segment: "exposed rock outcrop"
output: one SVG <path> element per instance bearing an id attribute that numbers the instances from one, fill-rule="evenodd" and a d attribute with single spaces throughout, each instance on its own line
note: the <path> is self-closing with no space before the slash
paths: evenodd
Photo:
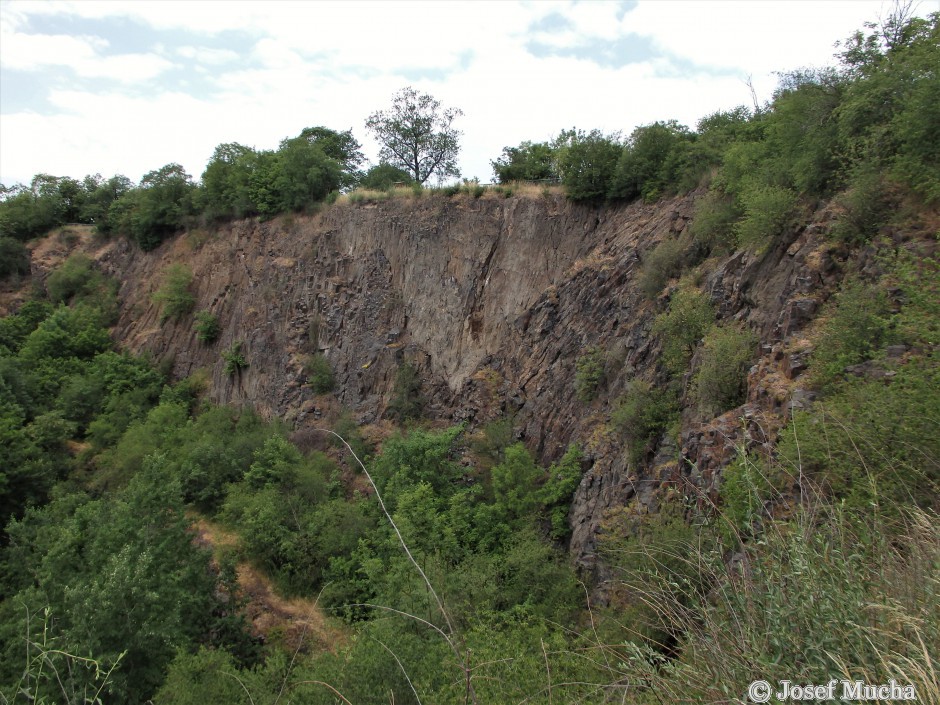
<path id="1" fill-rule="evenodd" d="M 658 488 L 667 483 L 708 502 L 716 496 L 719 471 L 739 447 L 768 443 L 794 404 L 812 403 L 799 384 L 806 350 L 795 344 L 840 279 L 840 255 L 823 237 L 830 215 L 823 211 L 812 225 L 791 232 L 763 255 L 740 252 L 707 263 L 701 282 L 722 319 L 742 321 L 760 336 L 746 404 L 711 421 L 686 411 L 680 439 L 663 438 L 649 462 L 632 468 L 619 437 L 608 425 L 611 408 L 634 375 L 657 379 L 660 347 L 651 333 L 654 317 L 667 303 L 646 299 L 635 285 L 644 258 L 662 239 L 682 237 L 691 221 L 696 193 L 656 203 L 604 208 L 574 204 L 557 195 L 534 198 L 428 197 L 331 206 L 315 216 L 240 221 L 211 232 L 193 231 L 145 254 L 124 240 L 104 244 L 95 254 L 103 269 L 121 280 L 122 312 L 114 334 L 126 347 L 172 361 L 175 373 L 183 377 L 203 367 L 211 371 L 211 399 L 223 403 L 251 403 L 264 414 L 282 416 L 301 428 L 315 422 L 322 402 L 306 383 L 305 356 L 320 351 L 330 361 L 337 381 L 335 397 L 362 421 L 374 421 L 384 413 L 399 365 L 406 359 L 421 372 L 430 416 L 478 424 L 502 413 L 512 415 L 516 434 L 546 463 L 558 458 L 572 441 L 584 448 L 586 473 L 571 506 L 572 554 L 585 569 L 595 568 L 594 543 L 605 511 L 631 501 L 654 510 Z M 223 324 L 219 342 L 207 347 L 197 341 L 191 320 L 161 324 L 159 308 L 150 300 L 167 265 L 182 262 L 192 267 L 197 310 L 211 310 Z M 574 383 L 577 358 L 595 345 L 606 353 L 605 381 L 598 398 L 588 404 L 578 399 Z M 240 341 L 249 366 L 233 378 L 225 373 L 219 352 Z"/>

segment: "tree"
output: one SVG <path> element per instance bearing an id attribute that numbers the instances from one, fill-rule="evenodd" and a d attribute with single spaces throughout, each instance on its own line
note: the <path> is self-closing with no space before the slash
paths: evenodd
<path id="1" fill-rule="evenodd" d="M 557 158 L 563 184 L 571 200 L 589 200 L 602 198 L 606 196 L 619 159 L 623 149 L 618 134 L 606 136 L 597 129 L 587 133 L 581 130 L 563 130 L 553 144 Z"/>
<path id="2" fill-rule="evenodd" d="M 387 163 L 380 163 L 366 170 L 359 182 L 359 186 L 364 189 L 385 190 L 389 189 L 399 183 L 406 185 L 412 185 L 414 181 L 409 172 Z"/>
<path id="3" fill-rule="evenodd" d="M 496 160 L 491 161 L 495 176 L 499 182 L 503 184 L 515 181 L 540 181 L 547 180 L 554 181 L 558 179 L 555 150 L 550 143 L 533 143 L 529 141 L 524 141 L 517 147 L 504 147 L 502 155 Z"/>
<path id="4" fill-rule="evenodd" d="M 460 148 L 458 140 L 462 133 L 451 126 L 453 121 L 464 113 L 456 108 L 442 109 L 440 102 L 427 94 L 420 94 L 410 86 L 400 90 L 394 97 L 391 109 L 386 111 L 375 111 L 366 122 L 366 127 L 381 144 L 380 160 L 408 171 L 417 183 L 424 184 L 433 173 L 442 178 L 460 175 L 456 160 Z"/>
<path id="5" fill-rule="evenodd" d="M 344 187 L 350 186 L 358 178 L 358 170 L 365 158 L 361 150 L 361 145 L 352 134 L 351 129 L 342 132 L 338 132 L 322 126 L 304 128 L 299 136 L 305 139 L 311 144 L 320 147 L 325 155 L 335 160 L 341 165 L 343 172 L 341 178 Z"/>

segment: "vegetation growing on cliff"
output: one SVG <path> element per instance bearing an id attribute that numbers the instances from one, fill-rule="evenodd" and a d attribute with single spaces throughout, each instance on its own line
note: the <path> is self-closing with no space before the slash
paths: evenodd
<path id="1" fill-rule="evenodd" d="M 661 243 L 644 258 L 641 278 L 653 364 L 640 375 L 618 369 L 624 360 L 600 347 L 577 348 L 567 392 L 598 413 L 597 434 L 614 434 L 625 458 L 622 480 L 641 494 L 644 477 L 659 484 L 652 514 L 641 501 L 610 509 L 600 537 L 609 605 L 595 607 L 565 555 L 571 501 L 598 446 L 591 437 L 545 469 L 516 435 L 511 402 L 499 406 L 500 375 L 490 369 L 491 416 L 474 420 L 480 431 L 428 421 L 419 369 L 402 357 L 381 431 L 357 429 L 349 415 L 334 414 L 343 443 L 330 446 L 329 419 L 300 435 L 245 408 L 213 406 L 201 398 L 199 378 L 170 383 L 150 361 L 116 351 L 107 328 L 117 315 L 116 287 L 87 257 L 70 257 L 0 327 L 0 699 L 26 703 L 42 692 L 70 702 L 99 691 L 103 702 L 506 703 L 727 701 L 742 699 L 754 677 L 827 683 L 831 677 L 914 684 L 922 701 L 940 700 L 940 602 L 938 337 L 940 317 L 935 243 L 919 235 L 880 242 L 883 224 L 908 217 L 891 204 L 925 212 L 936 205 L 937 22 L 938 15 L 897 25 L 883 36 L 858 34 L 843 46 L 841 69 L 786 74 L 771 106 L 709 115 L 692 131 L 669 120 L 638 128 L 627 138 L 571 129 L 552 142 L 507 148 L 494 167 L 500 179 L 561 179 L 573 199 L 643 200 L 708 183 L 688 235 Z M 686 458 L 662 476 L 655 460 L 682 421 L 724 414 L 744 400 L 747 369 L 759 353 L 755 336 L 713 301 L 703 271 L 685 272 L 707 255 L 774 246 L 809 200 L 831 197 L 839 213 L 832 251 L 861 262 L 817 319 L 807 376 L 817 401 L 791 412 L 774 448 L 751 423 L 743 446 L 711 495 L 689 482 Z M 221 144 L 198 185 L 174 165 L 149 173 L 138 188 L 118 179 L 78 182 L 41 176 L 0 203 L 10 275 L 26 274 L 18 244 L 63 219 L 94 221 L 102 232 L 123 232 L 148 249 L 189 222 L 302 210 L 355 183 L 362 158 L 352 133 L 310 127 L 272 153 Z M 248 575 L 308 608 L 301 632 L 250 624 Z M 203 310 L 190 325 L 192 271 L 172 268 L 155 300 L 208 345 L 219 335 L 218 320 Z M 309 385 L 325 396 L 338 382 L 319 347 L 321 319 L 314 317 L 307 332 Z M 228 375 L 252 374 L 240 340 L 220 353 Z M 322 645 L 307 632 L 315 617 L 331 620 L 339 636 Z M 380 189 L 401 174 L 383 168 L 371 173 Z M 470 181 L 454 189 L 473 197 L 483 187 Z"/>

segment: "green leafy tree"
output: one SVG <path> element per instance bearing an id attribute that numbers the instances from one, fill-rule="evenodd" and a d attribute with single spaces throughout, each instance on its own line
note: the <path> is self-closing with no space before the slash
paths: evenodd
<path id="1" fill-rule="evenodd" d="M 21 275 L 30 273 L 30 256 L 29 252 L 24 245 L 13 237 L 0 237 L 0 280 L 6 279 L 12 275 Z"/>
<path id="2" fill-rule="evenodd" d="M 531 520 L 539 503 L 539 486 L 545 475 L 545 471 L 537 465 L 523 443 L 517 443 L 505 449 L 505 458 L 503 462 L 493 467 L 491 471 L 492 487 L 496 505 L 512 523 Z"/>
<path id="3" fill-rule="evenodd" d="M 550 143 L 533 143 L 529 141 L 524 141 L 517 147 L 504 147 L 502 154 L 499 158 L 491 162 L 495 177 L 502 184 L 510 183 L 514 181 L 557 181 L 559 177 L 555 150 Z"/>
<path id="4" fill-rule="evenodd" d="M 279 212 L 298 211 L 324 200 L 330 192 L 338 190 L 344 183 L 343 168 L 340 162 L 327 155 L 318 141 L 311 141 L 302 136 L 282 141 L 275 160 L 276 169 L 273 181 Z"/>
<path id="5" fill-rule="evenodd" d="M 33 567 L 29 577 L 34 587 L 21 592 L 19 599 L 27 604 L 46 603 L 58 617 L 64 641 L 77 653 L 90 653 L 107 662 L 114 662 L 122 653 L 121 666 L 113 676 L 110 695 L 121 702 L 142 703 L 152 696 L 178 648 L 188 648 L 209 635 L 215 590 L 207 551 L 194 545 L 178 487 L 157 456 L 150 459 L 119 498 L 84 501 L 78 498 L 64 498 L 62 507 L 42 510 L 10 528 L 21 544 L 30 546 L 24 558 Z"/>
<path id="6" fill-rule="evenodd" d="M 623 148 L 617 135 L 606 136 L 597 129 L 588 133 L 572 129 L 563 132 L 553 143 L 558 154 L 558 162 L 562 180 L 569 198 L 576 200 L 593 200 L 606 197 L 620 156 Z"/>
<path id="7" fill-rule="evenodd" d="M 582 478 L 582 470 L 581 466 L 582 454 L 577 444 L 571 444 L 561 459 L 551 465 L 546 482 L 539 491 L 539 499 L 545 508 L 549 524 L 551 538 L 557 541 L 565 540 L 571 533 L 568 517 L 573 496 Z"/>
<path id="8" fill-rule="evenodd" d="M 406 361 L 402 363 L 397 372 L 391 400 L 388 406 L 387 412 L 389 416 L 401 422 L 418 417 L 422 414 L 424 404 L 421 394 L 421 380 L 417 370 L 413 365 Z"/>
<path id="9" fill-rule="evenodd" d="M 124 196 L 113 202 L 109 210 L 109 221 L 120 232 L 128 234 L 145 250 L 152 250 L 166 238 L 184 227 L 185 217 L 192 213 L 192 200 L 195 188 L 190 176 L 179 164 L 171 163 L 159 169 L 145 174 L 138 189 L 127 192 Z"/>
<path id="10" fill-rule="evenodd" d="M 413 185 L 415 182 L 410 173 L 400 168 L 384 162 L 382 162 L 368 169 L 359 181 L 359 186 L 364 189 L 383 190 L 387 190 L 398 183 L 406 185 Z"/>
<path id="11" fill-rule="evenodd" d="M 106 180 L 99 174 L 86 176 L 83 182 L 85 197 L 80 210 L 79 222 L 95 225 L 98 232 L 104 234 L 109 233 L 114 229 L 109 217 L 111 205 L 135 187 L 133 182 L 124 175 L 116 175 Z"/>
<path id="12" fill-rule="evenodd" d="M 665 122 L 658 122 L 635 129 L 623 149 L 611 180 L 609 197 L 630 200 L 639 197 L 649 200 L 676 188 L 679 180 L 681 163 L 682 149 L 692 138 L 687 127 L 672 120 Z"/>
<path id="13" fill-rule="evenodd" d="M 228 143 L 217 146 L 202 175 L 202 184 L 204 189 L 205 213 L 209 218 L 243 217 L 251 214 L 257 210 L 250 196 L 250 180 L 258 158 L 256 152 L 250 148 L 237 143 Z"/>
<path id="14" fill-rule="evenodd" d="M 359 176 L 359 169 L 365 158 L 361 150 L 361 145 L 354 137 L 351 129 L 340 132 L 321 126 L 308 127 L 301 131 L 299 137 L 306 139 L 309 143 L 320 148 L 326 156 L 336 161 L 340 165 L 342 172 L 341 179 L 341 187 L 347 188 L 357 181 Z"/>
<path id="15" fill-rule="evenodd" d="M 380 157 L 382 161 L 407 171 L 416 183 L 423 184 L 434 174 L 440 179 L 460 176 L 457 160 L 460 148 L 459 139 L 462 133 L 453 126 L 454 120 L 462 115 L 462 111 L 456 108 L 442 108 L 441 104 L 430 95 L 419 93 L 410 86 L 402 89 L 395 95 L 390 110 L 372 112 L 366 122 L 366 129 L 372 133 L 381 146 Z"/>

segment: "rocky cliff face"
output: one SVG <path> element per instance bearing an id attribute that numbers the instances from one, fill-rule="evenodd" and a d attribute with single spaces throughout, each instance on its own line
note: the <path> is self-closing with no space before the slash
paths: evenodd
<path id="1" fill-rule="evenodd" d="M 824 222 L 793 231 L 775 248 L 759 256 L 741 253 L 706 263 L 702 282 L 723 318 L 742 320 L 760 335 L 746 405 L 711 421 L 685 413 L 680 446 L 665 436 L 654 459 L 638 468 L 627 462 L 622 441 L 606 425 L 614 402 L 637 373 L 654 374 L 660 349 L 650 330 L 667 297 L 651 302 L 638 291 L 635 280 L 644 257 L 662 239 L 680 237 L 690 223 L 696 194 L 650 204 L 603 208 L 572 204 L 560 196 L 499 198 L 433 197 L 333 206 L 314 216 L 238 222 L 212 232 L 191 232 L 144 254 L 125 241 L 110 242 L 95 254 L 102 268 L 121 281 L 122 312 L 114 333 L 124 346 L 172 361 L 175 374 L 185 376 L 201 368 L 211 370 L 211 399 L 223 403 L 246 403 L 301 427 L 316 423 L 326 403 L 306 384 L 305 357 L 319 350 L 329 359 L 337 378 L 335 397 L 364 423 L 383 415 L 399 365 L 405 359 L 420 371 L 431 417 L 479 424 L 502 414 L 512 416 L 515 433 L 546 463 L 558 457 L 571 441 L 585 449 L 585 473 L 571 510 L 573 556 L 586 570 L 594 567 L 595 538 L 607 510 L 630 503 L 654 511 L 661 487 L 674 486 L 705 501 L 716 492 L 715 473 L 733 454 L 736 444 L 762 444 L 779 428 L 791 403 L 805 403 L 807 395 L 799 390 L 801 334 L 839 278 L 838 254 L 823 239 L 825 212 L 809 220 Z M 167 265 L 184 262 L 193 270 L 196 308 L 217 314 L 224 331 L 216 345 L 198 343 L 191 320 L 161 324 L 159 308 L 150 301 Z M 606 352 L 606 381 L 598 398 L 589 404 L 578 400 L 574 382 L 577 358 L 594 345 Z M 225 374 L 219 352 L 239 340 L 249 366 L 234 378 Z"/>

